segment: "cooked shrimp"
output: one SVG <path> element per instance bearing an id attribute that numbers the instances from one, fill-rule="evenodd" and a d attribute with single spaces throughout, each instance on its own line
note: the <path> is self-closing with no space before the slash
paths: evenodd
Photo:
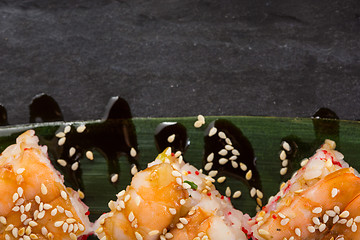
<path id="1" fill-rule="evenodd" d="M 173 171 L 174 170 L 170 162 L 162 162 L 163 158 L 159 157 L 160 164 L 154 165 L 138 173 L 134 176 L 130 186 L 127 187 L 126 191 L 121 191 L 117 196 L 118 198 L 116 202 L 110 201 L 109 205 L 111 212 L 103 215 L 98 221 L 99 226 L 96 232 L 100 239 L 158 239 L 165 229 L 173 222 L 174 216 L 179 215 L 181 205 L 180 201 L 188 196 L 187 191 L 180 186 Z"/>
<path id="2" fill-rule="evenodd" d="M 342 214 L 346 207 L 360 192 L 360 178 L 356 176 L 355 170 L 351 168 L 341 168 L 348 165 L 341 158 L 342 155 L 329 147 L 335 145 L 328 141 L 323 146 L 309 161 L 303 168 L 299 170 L 293 178 L 286 183 L 278 194 L 270 200 L 268 205 L 255 217 L 255 225 L 253 228 L 254 239 L 277 239 L 281 240 L 286 239 L 290 240 L 301 239 L 322 239 L 330 230 L 335 222 L 344 215 Z"/>
<path id="3" fill-rule="evenodd" d="M 60 175 L 53 167 L 47 157 L 47 148 L 38 146 L 38 138 L 34 135 L 35 131 L 29 130 L 18 137 L 16 144 L 10 146 L 4 151 L 0 157 L 0 238 L 5 240 L 16 239 L 28 240 L 33 239 L 69 239 L 76 240 L 78 236 L 89 232 L 89 221 L 86 215 L 87 208 L 84 204 L 80 202 L 77 192 L 63 186 L 63 180 Z"/>
<path id="4" fill-rule="evenodd" d="M 176 158 L 169 147 L 153 161 L 145 170 L 141 171 L 134 176 L 130 186 L 126 190 L 119 193 L 116 202 L 111 201 L 109 205 L 111 212 L 104 214 L 96 223 L 97 228 L 96 232 L 100 239 L 162 239 L 192 239 L 200 234 L 202 238 L 207 236 L 211 239 L 224 239 L 218 237 L 227 234 L 228 239 L 244 239 L 237 237 L 242 236 L 246 239 L 245 235 L 241 230 L 242 213 L 234 209 L 228 199 L 223 199 L 213 185 L 214 179 L 203 174 L 194 167 L 182 161 L 182 157 Z"/>

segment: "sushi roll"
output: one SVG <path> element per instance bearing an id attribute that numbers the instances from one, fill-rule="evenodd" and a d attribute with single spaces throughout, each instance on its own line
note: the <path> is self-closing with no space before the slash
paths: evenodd
<path id="1" fill-rule="evenodd" d="M 133 177 L 131 185 L 117 195 L 117 200 L 108 202 L 111 211 L 101 216 L 95 224 L 96 233 L 101 240 L 130 239 L 138 240 L 169 239 L 225 239 L 236 239 L 240 240 L 247 239 L 242 230 L 241 224 L 243 215 L 240 211 L 234 209 L 228 199 L 220 195 L 213 185 L 214 179 L 201 173 L 198 169 L 183 161 L 181 155 L 172 153 L 170 147 L 162 153 L 144 170 L 139 172 Z"/>
<path id="2" fill-rule="evenodd" d="M 44 239 L 75 240 L 80 236 L 88 233 L 92 230 L 86 213 L 89 209 L 79 199 L 78 193 L 64 186 L 62 176 L 51 164 L 47 155 L 47 146 L 38 146 L 38 140 L 33 130 L 28 130 L 17 138 L 16 144 L 10 146 L 4 150 L 0 157 L 0 239 L 8 240 L 17 239 L 25 240 L 36 239 Z"/>
<path id="3" fill-rule="evenodd" d="M 253 238 L 258 240 L 269 239 L 289 240 L 312 239 L 359 239 L 353 236 L 357 234 L 357 225 L 360 221 L 360 211 L 355 206 L 359 202 L 360 186 L 360 179 L 357 172 L 344 161 L 341 153 L 335 150 L 335 143 L 327 139 L 325 142 L 310 159 L 304 161 L 302 169 L 297 171 L 289 181 L 281 187 L 280 192 L 273 197 L 269 199 L 269 203 L 248 223 L 253 226 L 250 231 Z"/>

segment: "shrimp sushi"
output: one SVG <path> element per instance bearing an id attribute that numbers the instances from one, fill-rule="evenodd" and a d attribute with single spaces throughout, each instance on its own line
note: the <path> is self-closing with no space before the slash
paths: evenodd
<path id="1" fill-rule="evenodd" d="M 220 195 L 213 185 L 214 179 L 203 174 L 194 167 L 182 160 L 182 155 L 170 153 L 172 149 L 168 148 L 153 161 L 149 163 L 148 168 L 135 174 L 130 185 L 124 190 L 117 194 L 117 200 L 108 202 L 111 211 L 101 216 L 95 224 L 96 233 L 101 240 L 127 239 L 132 240 L 179 239 L 183 240 L 192 239 L 231 239 L 246 240 L 246 236 L 242 231 L 241 225 L 243 214 L 233 208 L 229 200 Z"/>
<path id="2" fill-rule="evenodd" d="M 36 239 L 43 239 L 76 240 L 78 236 L 89 233 L 91 230 L 90 223 L 86 214 L 88 208 L 79 200 L 78 193 L 71 189 L 64 186 L 62 177 L 58 171 L 51 165 L 47 155 L 47 146 L 38 146 L 38 140 L 33 130 L 28 130 L 17 138 L 16 143 L 6 148 L 0 157 L 0 239 L 8 240 L 17 239 L 25 240 Z"/>
<path id="3" fill-rule="evenodd" d="M 359 234 L 357 230 L 357 225 L 360 221 L 360 212 L 358 207 L 360 192 L 360 179 L 357 172 L 344 161 L 341 153 L 335 150 L 335 143 L 327 139 L 325 142 L 310 159 L 306 160 L 302 168 L 296 172 L 292 178 L 285 184 L 281 188 L 279 193 L 273 197 L 269 199 L 269 202 L 250 222 L 253 239 L 263 240 L 264 239 L 295 240 L 306 239 L 310 240 L 325 239 L 340 239 L 344 240 L 349 239 L 358 239 Z"/>

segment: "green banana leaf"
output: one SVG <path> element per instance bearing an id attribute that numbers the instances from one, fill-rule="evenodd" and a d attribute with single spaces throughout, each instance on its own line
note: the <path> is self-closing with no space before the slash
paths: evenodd
<path id="1" fill-rule="evenodd" d="M 266 203 L 268 198 L 278 192 L 280 184 L 290 178 L 292 173 L 300 167 L 299 163 L 303 158 L 311 156 L 324 140 L 328 138 L 336 141 L 338 150 L 343 153 L 347 162 L 356 169 L 360 171 L 360 123 L 355 121 L 307 119 L 298 118 L 256 117 L 240 116 L 214 116 L 206 118 L 206 124 L 199 128 L 193 127 L 197 117 L 165 118 L 136 118 L 132 119 L 136 132 L 137 137 L 138 161 L 141 169 L 145 169 L 147 164 L 156 158 L 158 153 L 154 139 L 154 131 L 161 122 L 178 122 L 185 126 L 191 143 L 184 155 L 185 160 L 198 168 L 203 168 L 204 140 L 208 123 L 218 119 L 226 119 L 239 128 L 252 145 L 256 158 L 256 164 L 260 177 L 264 198 L 263 202 Z M 88 149 L 94 152 L 94 159 L 92 162 L 84 156 L 80 158 L 83 184 L 84 201 L 90 208 L 90 217 L 93 221 L 103 213 L 109 211 L 107 205 L 108 201 L 117 199 L 115 194 L 129 185 L 131 180 L 130 165 L 126 157 L 121 155 L 118 159 L 120 167 L 119 180 L 116 184 L 112 184 L 109 180 L 107 159 L 101 152 L 94 149 Z M 0 151 L 4 150 L 9 145 L 14 143 L 17 136 L 28 129 L 33 129 L 40 138 L 40 144 L 46 144 L 51 149 L 57 148 L 54 134 L 68 125 L 77 126 L 85 123 L 87 127 L 96 126 L 101 127 L 102 120 L 97 121 L 75 122 L 64 122 L 42 123 L 0 127 Z M 252 216 L 256 213 L 256 202 L 249 194 L 250 187 L 245 182 L 229 175 L 223 184 L 216 183 L 217 188 L 224 196 L 226 187 L 230 186 L 232 192 L 239 190 L 243 193 L 240 198 L 230 199 L 235 207 Z M 296 145 L 297 149 L 293 152 L 287 174 L 280 176 L 281 162 L 279 155 L 281 148 L 281 143 L 283 139 Z M 63 169 L 56 163 L 56 159 L 50 152 L 49 156 L 58 170 L 63 173 Z M 71 187 L 72 182 L 66 181 Z"/>

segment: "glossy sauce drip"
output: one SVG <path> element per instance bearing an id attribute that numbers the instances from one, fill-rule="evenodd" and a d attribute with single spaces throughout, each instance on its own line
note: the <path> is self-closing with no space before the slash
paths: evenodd
<path id="1" fill-rule="evenodd" d="M 324 140 L 324 139 L 328 138 L 338 143 L 339 141 L 339 132 L 340 128 L 339 123 L 339 118 L 335 112 L 327 108 L 320 108 L 313 116 L 313 123 L 317 141 L 320 145 Z"/>
<path id="2" fill-rule="evenodd" d="M 30 116 L 29 122 L 31 123 L 42 122 L 65 121 L 64 120 L 62 113 L 58 104 L 52 97 L 43 93 L 34 97 L 30 105 L 29 104 Z"/>
<path id="3" fill-rule="evenodd" d="M 66 139 L 64 144 L 60 146 L 58 143 L 61 137 L 54 137 L 48 145 L 49 147 L 49 152 L 53 155 L 54 159 L 62 159 L 66 161 L 66 166 L 57 163 L 57 167 L 59 167 L 68 183 L 75 189 L 83 189 L 84 185 L 82 179 L 82 173 L 80 159 L 85 156 L 87 151 L 91 151 L 95 150 L 101 153 L 107 161 L 109 177 L 110 183 L 112 176 L 120 173 L 120 167 L 118 157 L 123 155 L 127 157 L 129 164 L 134 165 L 139 169 L 138 158 L 137 138 L 135 128 L 131 118 L 131 114 L 130 107 L 124 99 L 117 97 L 112 97 L 109 102 L 104 120 L 97 123 L 93 123 L 86 126 L 84 131 L 80 133 L 77 130 L 79 125 L 71 126 L 70 131 L 65 134 Z M 56 132 L 64 132 L 66 126 Z"/>
<path id="4" fill-rule="evenodd" d="M 2 105 L 0 105 L 0 126 L 3 126 L 8 125 L 7 113 L 6 108 Z"/>
<path id="5" fill-rule="evenodd" d="M 167 147 L 171 147 L 172 152 L 174 153 L 178 151 L 185 153 L 190 144 L 190 141 L 187 135 L 187 131 L 184 125 L 181 124 L 176 122 L 162 122 L 156 127 L 154 136 L 155 138 L 155 144 L 157 149 L 159 153 L 163 152 Z"/>
<path id="6" fill-rule="evenodd" d="M 247 138 L 243 134 L 239 128 L 238 128 L 228 120 L 221 119 L 210 123 L 205 133 L 204 142 L 205 140 L 205 152 L 203 161 L 204 165 L 208 162 L 208 156 L 213 154 L 213 161 L 212 159 L 213 166 L 211 170 L 218 170 L 219 172 L 218 176 L 225 173 L 243 181 L 251 188 L 253 187 L 257 189 L 261 190 L 261 183 L 259 174 L 256 165 L 256 158 L 251 144 Z M 252 173 L 251 179 L 247 180 L 246 175 L 249 171 L 250 169 Z M 209 135 L 214 127 L 217 129 L 216 133 L 210 137 Z M 229 160 L 225 164 L 219 163 L 225 159 Z M 246 166 L 246 170 L 241 168 L 241 163 Z M 233 166 L 232 161 L 236 161 L 235 167 Z M 232 156 L 234 159 L 236 155 L 236 160 L 230 160 Z M 240 152 L 238 155 L 236 151 Z"/>

